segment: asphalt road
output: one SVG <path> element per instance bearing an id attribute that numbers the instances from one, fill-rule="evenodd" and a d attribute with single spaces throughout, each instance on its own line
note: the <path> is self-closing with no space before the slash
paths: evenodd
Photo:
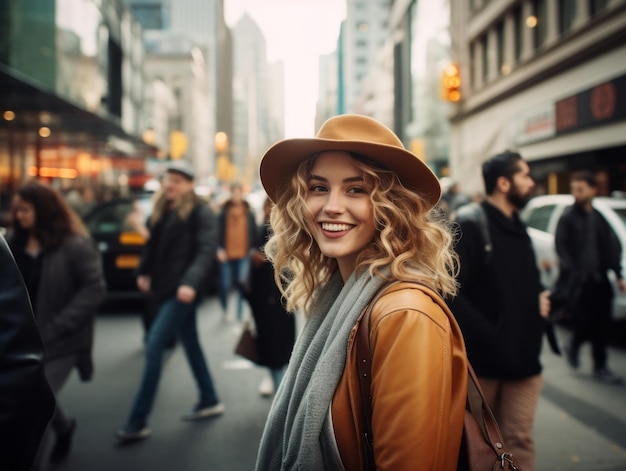
<path id="1" fill-rule="evenodd" d="M 259 441 L 271 401 L 258 395 L 258 386 L 266 372 L 232 354 L 239 330 L 234 323 L 224 323 L 216 298 L 210 298 L 200 307 L 199 329 L 217 390 L 227 409 L 223 416 L 196 423 L 180 421 L 181 413 L 196 401 L 196 389 L 181 348 L 177 347 L 167 356 L 156 405 L 149 424 L 153 435 L 145 441 L 128 446 L 118 447 L 115 432 L 125 421 L 139 381 L 143 365 L 143 330 L 136 303 L 115 305 L 116 312 L 107 311 L 99 314 L 96 327 L 95 361 L 96 370 L 93 382 L 82 384 L 74 374 L 59 397 L 67 414 L 76 418 L 78 423 L 72 452 L 65 462 L 48 466 L 48 470 L 71 471 L 247 471 L 253 469 Z M 544 366 L 544 387 L 538 410 L 536 427 L 537 471 L 626 471 L 626 385 L 616 386 L 601 384 L 591 378 L 590 350 L 586 345 L 581 352 L 581 369 L 573 373 L 562 359 L 552 354 L 546 346 L 542 358 Z M 626 350 L 618 345 L 610 350 L 610 366 L 626 379 Z M 562 342 L 567 338 L 568 330 L 560 328 L 558 333 Z"/>
<path id="2" fill-rule="evenodd" d="M 217 391 L 226 408 L 224 416 L 197 422 L 180 421 L 180 415 L 197 401 L 196 387 L 181 347 L 176 347 L 167 355 L 155 407 L 149 422 L 153 436 L 142 442 L 119 447 L 114 432 L 124 424 L 138 385 L 143 366 L 143 330 L 136 303 L 129 304 L 126 310 L 121 303 L 116 303 L 117 308 L 127 312 L 100 313 L 97 320 L 95 350 L 95 374 L 92 383 L 81 383 L 74 373 L 59 397 L 67 415 L 75 417 L 78 424 L 71 454 L 64 463 L 48 466 L 49 470 L 79 471 L 174 470 L 187 471 L 252 470 L 254 466 L 260 436 L 272 399 L 259 397 L 258 387 L 266 372 L 231 353 L 238 338 L 238 327 L 232 323 L 224 323 L 216 299 L 211 298 L 202 305 L 199 315 L 199 330 Z"/>

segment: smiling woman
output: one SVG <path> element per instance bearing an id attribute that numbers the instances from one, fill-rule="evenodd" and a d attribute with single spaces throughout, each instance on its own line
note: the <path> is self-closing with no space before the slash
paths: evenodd
<path id="1" fill-rule="evenodd" d="M 397 135 L 377 121 L 362 115 L 339 115 L 324 122 L 315 138 L 296 138 L 279 141 L 266 152 L 259 167 L 262 184 L 275 205 L 269 219 L 274 233 L 265 246 L 266 257 L 274 263 L 276 284 L 283 293 L 288 311 L 302 310 L 307 318 L 266 424 L 257 461 L 257 470 L 300 469 L 382 469 L 455 470 L 460 449 L 467 389 L 467 360 L 461 332 L 453 316 L 442 310 L 437 293 L 444 296 L 455 294 L 456 257 L 451 247 L 452 237 L 447 225 L 432 211 L 442 192 L 437 178 L 419 158 L 404 148 Z M 364 424 L 368 417 L 360 391 L 359 366 L 364 362 L 371 364 L 371 435 Z M 363 313 L 371 302 L 371 322 L 360 331 L 369 333 L 371 356 L 361 356 L 355 341 Z M 366 452 L 373 445 L 373 455 Z"/>

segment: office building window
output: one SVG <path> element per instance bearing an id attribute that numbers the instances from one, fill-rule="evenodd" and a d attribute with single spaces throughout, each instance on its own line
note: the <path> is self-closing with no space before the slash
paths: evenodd
<path id="1" fill-rule="evenodd" d="M 476 73 L 477 69 L 476 58 L 476 51 L 475 44 L 471 44 L 470 49 L 470 86 L 474 91 L 476 88 Z"/>
<path id="2" fill-rule="evenodd" d="M 569 32 L 572 28 L 576 14 L 576 0 L 558 0 L 559 16 L 559 33 L 562 34 Z"/>
<path id="3" fill-rule="evenodd" d="M 591 16 L 593 17 L 605 11 L 608 5 L 609 1 L 610 0 L 589 0 L 589 11 Z"/>
<path id="4" fill-rule="evenodd" d="M 545 44 L 547 36 L 547 28 L 548 24 L 547 17 L 547 0 L 533 0 L 533 7 L 534 19 L 528 19 L 531 20 L 530 27 L 534 23 L 534 48 L 541 48 Z"/>
<path id="5" fill-rule="evenodd" d="M 131 11 L 134 17 L 141 25 L 144 30 L 163 30 L 165 26 L 163 7 L 158 3 L 153 4 L 143 4 L 131 5 Z"/>
<path id="6" fill-rule="evenodd" d="M 488 40 L 487 33 L 481 37 L 480 42 L 481 52 L 482 58 L 481 71 L 483 83 L 487 81 L 488 75 L 489 66 L 488 55 Z"/>
<path id="7" fill-rule="evenodd" d="M 513 11 L 514 38 L 515 43 L 514 46 L 514 59 L 516 62 L 520 59 L 522 51 L 523 39 L 524 24 L 524 20 L 522 16 L 522 10 L 521 6 L 517 6 Z"/>
<path id="8" fill-rule="evenodd" d="M 497 69 L 499 74 L 504 74 L 508 73 L 505 68 L 504 55 L 505 46 L 504 27 L 504 22 L 502 21 L 496 25 L 497 49 Z"/>

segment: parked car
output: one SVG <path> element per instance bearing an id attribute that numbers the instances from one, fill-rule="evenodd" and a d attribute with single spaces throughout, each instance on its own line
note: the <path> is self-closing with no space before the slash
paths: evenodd
<path id="1" fill-rule="evenodd" d="M 152 211 L 152 200 L 150 194 L 143 194 L 134 198 L 120 198 L 98 204 L 87 213 L 83 219 L 88 230 L 95 241 L 102 256 L 103 268 L 108 290 L 107 298 L 111 299 L 125 297 L 139 296 L 141 292 L 136 288 L 135 274 L 146 240 L 144 236 L 135 230 L 129 221 L 129 214 L 140 212 L 139 216 L 144 222 Z"/>
<path id="2" fill-rule="evenodd" d="M 556 252 L 554 239 L 558 222 L 565 208 L 573 204 L 574 200 L 572 195 L 559 194 L 538 196 L 532 199 L 521 213 L 521 217 L 528 226 L 528 232 L 533 244 L 543 283 L 547 289 L 552 289 L 558 277 L 559 271 L 559 264 Z M 593 205 L 607 221 L 620 242 L 622 249 L 622 273 L 626 275 L 626 197 L 596 197 L 593 201 Z M 609 276 L 615 294 L 614 301 L 613 316 L 615 320 L 626 321 L 626 293 L 619 292 L 614 273 L 610 271 Z"/>

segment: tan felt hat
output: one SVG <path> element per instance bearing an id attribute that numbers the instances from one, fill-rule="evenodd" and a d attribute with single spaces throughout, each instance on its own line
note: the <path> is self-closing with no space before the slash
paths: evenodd
<path id="1" fill-rule="evenodd" d="M 426 164 L 417 156 L 405 149 L 399 138 L 388 128 L 379 122 L 367 116 L 354 114 L 345 114 L 330 118 L 322 125 L 315 138 L 295 138 L 282 140 L 276 143 L 267 150 L 260 163 L 260 178 L 266 192 L 272 201 L 276 202 L 282 192 L 290 182 L 300 163 L 316 153 L 327 151 L 344 151 L 360 154 L 375 162 L 385 169 L 395 172 L 404 186 L 422 196 L 432 207 L 437 203 L 441 195 L 439 180 Z"/>

